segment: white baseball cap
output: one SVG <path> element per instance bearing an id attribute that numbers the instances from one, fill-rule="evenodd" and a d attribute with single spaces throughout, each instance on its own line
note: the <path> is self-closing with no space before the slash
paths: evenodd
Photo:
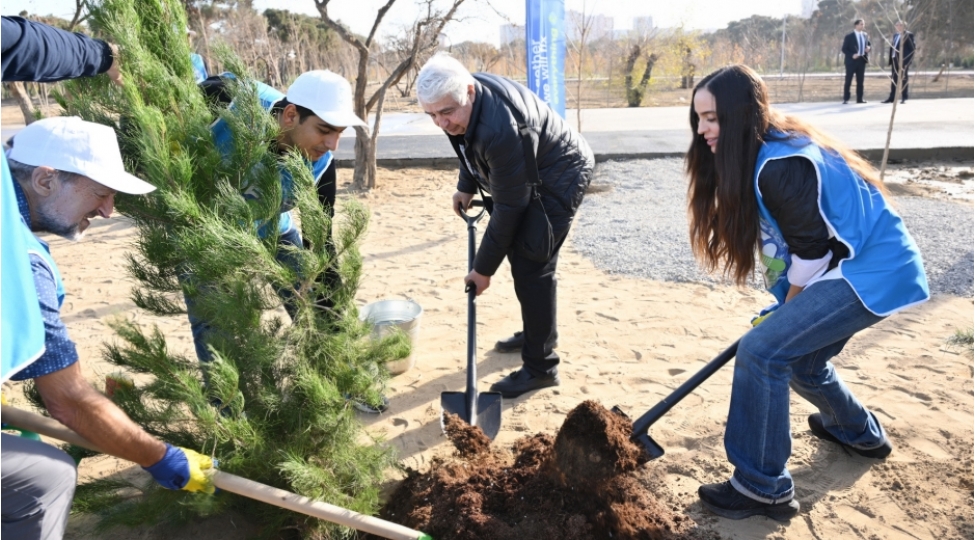
<path id="1" fill-rule="evenodd" d="M 325 122 L 335 127 L 367 126 L 365 122 L 354 113 L 352 90 L 348 81 L 342 76 L 327 70 L 316 70 L 306 72 L 297 77 L 288 89 L 286 95 L 288 102 L 310 109 L 317 116 Z"/>
<path id="2" fill-rule="evenodd" d="M 145 194 L 155 190 L 154 186 L 125 171 L 115 132 L 112 128 L 104 125 L 85 121 L 78 117 L 52 117 L 33 122 L 14 136 L 12 147 L 8 155 L 9 159 L 31 166 L 46 166 L 54 169 L 78 174 L 119 192 L 135 195 Z"/>

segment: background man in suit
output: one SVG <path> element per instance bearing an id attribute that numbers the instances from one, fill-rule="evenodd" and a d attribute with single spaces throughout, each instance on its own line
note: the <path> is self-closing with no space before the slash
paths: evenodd
<path id="1" fill-rule="evenodd" d="M 868 62 L 868 55 L 871 49 L 868 37 L 864 31 L 865 24 L 863 19 L 855 19 L 854 24 L 854 31 L 845 36 L 841 51 L 844 55 L 846 72 L 843 95 L 843 104 L 849 103 L 851 80 L 856 76 L 856 91 L 857 103 L 866 103 L 863 99 L 863 89 L 865 69 Z"/>
<path id="2" fill-rule="evenodd" d="M 895 26 L 896 32 L 892 38 L 888 56 L 888 63 L 891 68 L 891 88 L 889 96 L 883 103 L 894 103 L 899 75 L 903 71 L 903 84 L 901 96 L 901 103 L 905 103 L 908 98 L 908 69 L 913 59 L 915 48 L 914 35 L 907 30 L 903 21 L 896 21 Z"/>

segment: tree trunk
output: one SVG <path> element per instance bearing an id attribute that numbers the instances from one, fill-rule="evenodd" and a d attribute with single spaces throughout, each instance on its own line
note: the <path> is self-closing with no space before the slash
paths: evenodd
<path id="1" fill-rule="evenodd" d="M 359 127 L 355 127 L 356 134 L 355 153 L 355 165 L 353 179 L 353 187 L 358 190 L 369 190 L 376 186 L 376 146 L 368 128 Z"/>
<path id="2" fill-rule="evenodd" d="M 635 67 L 635 64 L 641 53 L 641 47 L 638 45 L 634 45 L 632 50 L 627 58 L 624 70 L 625 76 L 626 99 L 628 107 L 638 107 L 642 100 L 642 96 L 638 89 L 634 87 L 632 74 Z"/>
<path id="3" fill-rule="evenodd" d="M 901 38 L 899 49 L 897 56 L 896 67 L 898 76 L 896 85 L 894 89 L 891 112 L 886 141 L 881 163 L 880 172 L 880 178 L 883 182 L 889 154 L 890 143 L 892 135 L 898 100 L 902 94 L 904 82 L 905 69 L 903 59 L 903 51 L 905 38 Z"/>
<path id="4" fill-rule="evenodd" d="M 29 125 L 36 120 L 33 110 L 32 104 L 27 94 L 22 82 L 8 82 L 10 83 L 5 83 L 19 106 L 24 117 L 24 121 L 25 125 Z"/>

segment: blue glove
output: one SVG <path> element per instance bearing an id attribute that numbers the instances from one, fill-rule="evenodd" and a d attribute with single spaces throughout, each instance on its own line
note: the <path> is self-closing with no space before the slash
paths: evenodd
<path id="1" fill-rule="evenodd" d="M 215 464 L 211 458 L 190 450 L 172 446 L 166 442 L 166 453 L 160 461 L 153 465 L 143 469 L 151 474 L 158 484 L 168 489 L 177 490 L 181 489 L 194 492 L 199 491 L 212 494 L 215 489 L 205 471 L 215 468 Z"/>
<path id="2" fill-rule="evenodd" d="M 751 319 L 751 325 L 754 327 L 758 325 L 772 315 L 779 306 L 780 308 L 780 304 L 776 302 L 762 309 L 759 314 L 755 317 Z"/>

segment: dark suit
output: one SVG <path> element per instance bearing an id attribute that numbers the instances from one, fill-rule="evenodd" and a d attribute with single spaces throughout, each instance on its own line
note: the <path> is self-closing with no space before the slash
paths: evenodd
<path id="1" fill-rule="evenodd" d="M 888 59 L 888 63 L 891 68 L 891 88 L 888 101 L 892 102 L 896 96 L 896 90 L 900 65 L 900 61 L 898 57 L 902 47 L 903 53 L 903 86 L 901 96 L 902 101 L 908 100 L 908 68 L 912 62 L 915 51 L 915 46 L 914 35 L 908 31 L 902 34 L 894 34 L 891 41 L 892 45 L 889 49 Z"/>
<path id="2" fill-rule="evenodd" d="M 861 45 L 855 30 L 845 36 L 841 51 L 843 52 L 844 56 L 846 72 L 843 94 L 843 101 L 846 102 L 850 99 L 850 88 L 853 77 L 856 76 L 856 94 L 857 102 L 863 102 L 863 91 L 865 68 L 868 62 L 868 54 L 865 49 L 870 46 L 870 42 L 866 35 L 863 36 L 863 54 L 854 60 L 853 56 L 860 53 L 861 49 Z"/>

